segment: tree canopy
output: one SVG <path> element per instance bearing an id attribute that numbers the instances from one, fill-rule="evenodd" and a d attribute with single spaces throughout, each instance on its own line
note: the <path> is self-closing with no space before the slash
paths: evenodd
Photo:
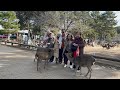
<path id="1" fill-rule="evenodd" d="M 6 33 L 13 33 L 18 31 L 19 30 L 19 26 L 21 26 L 17 23 L 19 22 L 16 16 L 16 13 L 13 11 L 0 11 L 0 25 L 2 25 L 3 29 L 3 31 L 1 32 Z"/>
<path id="2" fill-rule="evenodd" d="M 19 22 L 21 26 L 19 27 L 22 29 L 28 28 L 32 29 L 34 33 L 41 33 L 41 34 L 47 30 L 48 29 L 56 28 L 61 29 L 65 29 L 63 30 L 73 32 L 77 30 L 83 33 L 85 38 L 95 38 L 101 40 L 108 40 L 108 38 L 112 39 L 116 34 L 115 26 L 117 23 L 115 19 L 116 17 L 114 12 L 112 11 L 105 11 L 104 13 L 100 13 L 100 11 L 16 11 L 17 17 L 20 21 Z"/>

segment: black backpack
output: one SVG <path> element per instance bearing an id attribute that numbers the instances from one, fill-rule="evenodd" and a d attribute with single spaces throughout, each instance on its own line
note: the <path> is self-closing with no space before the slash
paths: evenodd
<path id="1" fill-rule="evenodd" d="M 77 50 L 78 46 L 74 46 L 72 43 L 71 48 L 72 53 L 73 52 Z"/>

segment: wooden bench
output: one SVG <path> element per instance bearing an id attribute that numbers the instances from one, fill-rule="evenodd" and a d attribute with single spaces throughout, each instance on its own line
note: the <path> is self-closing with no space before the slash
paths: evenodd
<path id="1" fill-rule="evenodd" d="M 14 44 L 18 44 L 18 42 L 15 42 L 5 41 L 5 46 L 7 43 L 11 43 L 12 47 Z"/>
<path id="2" fill-rule="evenodd" d="M 13 45 L 14 44 L 18 44 L 18 42 L 11 42 L 12 47 Z"/>

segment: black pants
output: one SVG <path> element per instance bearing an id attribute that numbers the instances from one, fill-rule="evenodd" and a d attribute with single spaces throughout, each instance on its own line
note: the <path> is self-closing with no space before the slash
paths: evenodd
<path id="1" fill-rule="evenodd" d="M 62 48 L 60 49 L 59 50 L 59 63 L 62 63 L 62 60 L 63 56 L 62 58 L 63 48 Z"/>
<path id="2" fill-rule="evenodd" d="M 70 62 L 70 65 L 72 65 L 72 62 Z"/>
<path id="3" fill-rule="evenodd" d="M 77 70 L 80 70 L 80 66 L 78 66 Z M 74 70 L 76 67 L 74 64 L 73 66 Z M 73 64 L 71 63 L 70 63 L 71 65 Z"/>
<path id="4" fill-rule="evenodd" d="M 76 67 L 74 64 L 73 66 L 74 70 Z M 77 70 L 80 70 L 80 66 L 79 66 Z"/>
<path id="5" fill-rule="evenodd" d="M 64 64 L 67 64 L 68 60 L 67 56 L 64 54 L 63 53 L 63 49 L 62 47 L 60 50 L 59 48 L 59 63 L 62 63 L 62 59 L 64 58 Z M 66 49 L 64 53 L 67 53 Z M 63 56 L 61 55 L 63 54 Z"/>
<path id="6" fill-rule="evenodd" d="M 54 57 L 53 55 L 50 59 L 50 62 L 53 62 L 54 58 Z"/>
<path id="7" fill-rule="evenodd" d="M 66 57 L 65 53 L 67 53 L 69 52 L 65 50 L 64 54 L 63 53 L 64 57 L 64 64 L 67 64 L 68 60 L 67 55 Z"/>

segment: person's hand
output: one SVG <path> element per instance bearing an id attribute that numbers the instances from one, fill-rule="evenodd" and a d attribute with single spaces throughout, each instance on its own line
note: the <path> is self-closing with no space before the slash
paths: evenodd
<path id="1" fill-rule="evenodd" d="M 78 46 L 78 44 L 73 43 L 74 46 Z"/>
<path id="2" fill-rule="evenodd" d="M 47 45 L 50 45 L 50 43 L 47 43 Z"/>

